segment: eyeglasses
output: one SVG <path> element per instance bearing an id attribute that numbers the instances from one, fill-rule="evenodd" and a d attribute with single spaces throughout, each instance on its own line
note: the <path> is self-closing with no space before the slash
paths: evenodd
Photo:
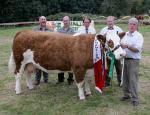
<path id="1" fill-rule="evenodd" d="M 89 22 L 83 22 L 86 23 L 91 23 Z"/>
<path id="2" fill-rule="evenodd" d="M 68 20 L 62 20 L 65 21 L 70 21 Z"/>

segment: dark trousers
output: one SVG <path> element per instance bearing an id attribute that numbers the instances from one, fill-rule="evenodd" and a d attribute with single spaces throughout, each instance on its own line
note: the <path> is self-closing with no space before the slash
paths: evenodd
<path id="1" fill-rule="evenodd" d="M 73 78 L 73 73 L 69 72 L 68 73 L 69 77 L 68 77 L 67 81 L 68 79 L 68 84 L 70 84 L 74 81 Z M 64 73 L 58 73 L 58 82 L 64 82 Z"/>
<path id="2" fill-rule="evenodd" d="M 45 72 L 41 70 L 37 69 L 36 70 L 36 74 L 35 79 L 36 81 L 40 81 L 41 80 L 41 76 L 43 72 L 43 79 L 44 81 L 48 81 L 48 73 Z"/>
<path id="3" fill-rule="evenodd" d="M 119 60 L 115 60 L 115 67 L 117 75 L 117 79 L 119 86 L 121 82 L 121 76 L 122 68 L 121 61 Z"/>
<path id="4" fill-rule="evenodd" d="M 114 64 L 116 71 L 118 84 L 119 86 L 121 82 L 121 76 L 122 68 L 121 61 L 119 60 L 115 60 L 115 66 Z M 105 85 L 108 86 L 110 85 L 111 78 L 108 77 L 108 74 L 106 77 L 106 81 Z M 108 65 L 110 65 L 110 61 L 108 61 Z M 108 69 L 108 71 L 109 71 L 109 70 Z"/>

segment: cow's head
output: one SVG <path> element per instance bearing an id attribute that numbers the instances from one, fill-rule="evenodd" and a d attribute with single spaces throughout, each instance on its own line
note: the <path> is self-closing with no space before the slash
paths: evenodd
<path id="1" fill-rule="evenodd" d="M 114 54 L 116 59 L 120 59 L 124 57 L 126 55 L 125 51 L 121 48 L 120 43 L 120 39 L 123 38 L 124 34 L 125 36 L 125 32 L 124 32 L 117 34 L 113 32 L 108 32 L 107 34 L 103 36 L 104 35 L 97 35 L 97 39 L 100 40 L 100 41 L 103 46 L 106 45 L 109 47 L 110 51 L 112 51 Z"/>

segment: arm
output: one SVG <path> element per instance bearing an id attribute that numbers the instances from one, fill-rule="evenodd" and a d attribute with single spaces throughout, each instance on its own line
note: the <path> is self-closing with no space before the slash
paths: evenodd
<path id="1" fill-rule="evenodd" d="M 123 49 L 127 48 L 133 52 L 138 52 L 140 51 L 136 48 L 127 44 L 121 44 L 121 46 Z"/>
<path id="2" fill-rule="evenodd" d="M 140 51 L 136 48 L 132 46 L 127 45 L 127 48 L 133 52 L 138 52 Z"/>

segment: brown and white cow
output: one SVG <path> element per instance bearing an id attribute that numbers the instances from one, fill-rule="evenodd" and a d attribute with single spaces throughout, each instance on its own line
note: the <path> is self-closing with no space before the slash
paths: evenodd
<path id="1" fill-rule="evenodd" d="M 27 77 L 26 82 L 27 80 L 27 85 L 29 89 L 33 89 L 33 87 L 30 73 L 34 71 L 34 68 L 38 68 L 46 72 L 49 72 L 49 70 L 70 71 L 74 72 L 78 88 L 78 93 L 80 100 L 85 99 L 83 85 L 85 81 L 85 74 L 87 69 L 93 68 L 93 47 L 94 39 L 97 38 L 98 40 L 102 40 L 101 43 L 107 42 L 108 41 L 112 38 L 114 48 L 120 44 L 120 39 L 117 34 L 110 34 L 106 35 L 106 41 L 102 35 L 92 35 L 88 34 L 76 35 L 74 36 L 66 34 L 51 32 L 37 32 L 29 30 L 22 30 L 15 35 L 13 42 L 13 46 L 11 56 L 9 62 L 9 70 L 15 74 L 16 82 L 15 91 L 16 89 L 16 94 L 20 94 L 21 92 L 21 82 L 20 84 L 21 77 L 25 70 L 26 70 Z M 117 47 L 119 48 L 114 51 L 114 53 L 117 59 L 121 58 L 124 54 L 124 53 L 121 47 Z M 90 89 L 85 89 L 86 94 L 91 94 Z M 113 39 L 115 38 L 116 40 Z M 113 47 L 112 50 L 114 49 Z"/>

